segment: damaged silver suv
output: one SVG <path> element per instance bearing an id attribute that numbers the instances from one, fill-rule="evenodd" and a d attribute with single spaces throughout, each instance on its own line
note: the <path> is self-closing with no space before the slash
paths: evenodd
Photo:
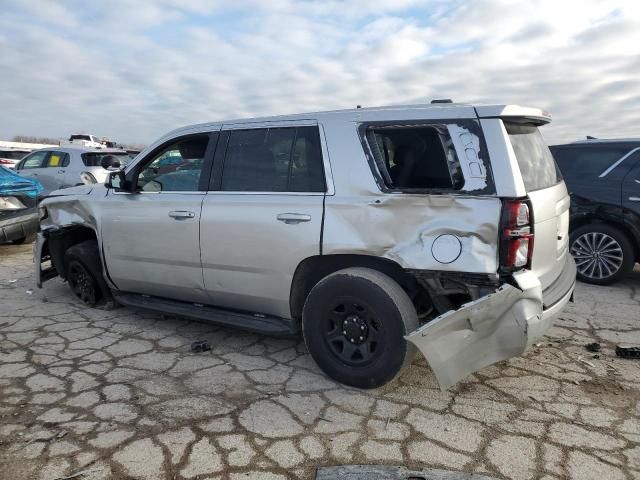
<path id="1" fill-rule="evenodd" d="M 85 185 L 55 192 L 41 203 L 41 229 L 35 249 L 37 283 L 61 275 L 78 298 L 90 306 L 105 301 L 272 334 L 302 334 L 312 357 L 331 378 L 356 387 L 371 388 L 390 382 L 411 361 L 416 346 L 428 361 L 443 389 L 482 367 L 518 355 L 544 333 L 572 296 L 575 282 L 575 264 L 568 251 L 569 198 L 563 180 L 537 128 L 551 120 L 542 110 L 511 105 L 475 106 L 455 103 L 358 109 L 193 125 L 171 132 L 147 148 L 123 170 L 112 172 L 106 184 Z"/>

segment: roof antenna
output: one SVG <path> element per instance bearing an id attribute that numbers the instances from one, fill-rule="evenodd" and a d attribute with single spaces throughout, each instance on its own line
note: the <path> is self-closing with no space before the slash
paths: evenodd
<path id="1" fill-rule="evenodd" d="M 362 108 L 361 105 L 357 105 L 356 107 L 357 109 L 361 109 Z"/>
<path id="2" fill-rule="evenodd" d="M 432 99 L 430 103 L 433 104 L 438 104 L 453 103 L 452 99 Z"/>
<path id="3" fill-rule="evenodd" d="M 586 139 L 590 140 L 594 140 L 598 138 L 596 137 L 587 135 L 586 138 Z"/>

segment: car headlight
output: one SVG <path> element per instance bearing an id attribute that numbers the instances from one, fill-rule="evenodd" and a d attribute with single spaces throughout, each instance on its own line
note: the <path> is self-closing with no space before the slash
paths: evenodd
<path id="1" fill-rule="evenodd" d="M 17 197 L 9 196 L 0 196 L 0 210 L 17 210 L 27 208 Z"/>
<path id="2" fill-rule="evenodd" d="M 84 184 L 90 185 L 91 184 L 96 184 L 97 182 L 96 178 L 89 172 L 81 172 L 80 174 L 80 178 Z"/>

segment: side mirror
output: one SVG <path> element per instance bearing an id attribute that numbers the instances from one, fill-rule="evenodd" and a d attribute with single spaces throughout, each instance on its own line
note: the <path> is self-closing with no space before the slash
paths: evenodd
<path id="1" fill-rule="evenodd" d="M 123 170 L 117 170 L 115 171 L 111 171 L 108 175 L 107 179 L 105 182 L 105 187 L 109 189 L 120 190 L 126 190 L 127 183 L 126 181 L 125 174 Z"/>

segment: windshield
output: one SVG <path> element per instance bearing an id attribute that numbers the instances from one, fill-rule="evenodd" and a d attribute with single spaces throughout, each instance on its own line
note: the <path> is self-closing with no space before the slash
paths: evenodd
<path id="1" fill-rule="evenodd" d="M 102 166 L 102 158 L 109 156 L 116 157 L 119 161 L 122 167 L 126 166 L 131 159 L 128 153 L 124 152 L 88 152 L 82 154 L 82 158 L 84 163 L 86 167 L 95 167 Z"/>
<path id="2" fill-rule="evenodd" d="M 537 127 L 533 125 L 510 123 L 505 121 L 505 126 L 518 163 L 527 192 L 549 187 L 554 185 L 561 181 L 562 177 L 558 168 L 550 151 Z"/>

